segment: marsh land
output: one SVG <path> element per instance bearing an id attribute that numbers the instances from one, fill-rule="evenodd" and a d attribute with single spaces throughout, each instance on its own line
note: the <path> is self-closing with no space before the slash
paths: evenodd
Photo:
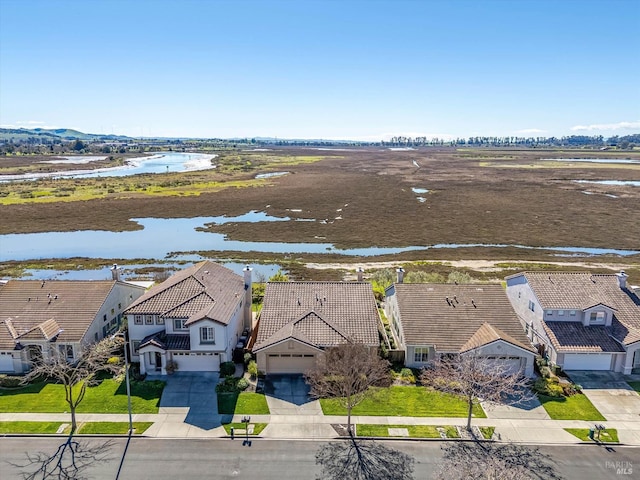
<path id="1" fill-rule="evenodd" d="M 98 178 L 64 178 L 0 184 L 0 235 L 87 230 L 119 232 L 143 229 L 134 218 L 178 219 L 200 217 L 240 217 L 254 211 L 266 215 L 254 221 L 231 221 L 207 223 L 200 228 L 233 241 L 330 245 L 323 252 L 251 251 L 250 247 L 185 251 L 210 257 L 277 263 L 361 263 L 362 255 L 338 253 L 340 249 L 397 248 L 435 246 L 439 248 L 406 250 L 396 254 L 368 255 L 367 262 L 487 260 L 491 261 L 581 263 L 607 269 L 623 265 L 634 271 L 640 263 L 640 152 L 577 149 L 433 148 L 400 151 L 378 148 L 331 149 L 276 147 L 256 150 L 225 149 L 200 153 L 216 154 L 217 169 Z M 0 156 L 0 171 L 33 170 L 41 158 Z M 584 249 L 620 250 L 624 255 L 608 253 L 592 256 Z M 577 247 L 582 250 L 561 250 L 565 247 Z M 169 234 L 180 237 L 180 230 Z"/>

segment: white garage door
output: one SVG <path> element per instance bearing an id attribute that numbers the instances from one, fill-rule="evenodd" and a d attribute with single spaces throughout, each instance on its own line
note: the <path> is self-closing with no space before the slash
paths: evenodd
<path id="1" fill-rule="evenodd" d="M 505 375 L 510 375 L 517 372 L 521 370 L 521 366 L 524 365 L 523 359 L 517 356 L 501 357 L 495 357 L 491 356 L 487 358 L 496 363 L 500 365 L 500 371 L 504 371 Z"/>
<path id="2" fill-rule="evenodd" d="M 304 373 L 315 366 L 315 355 L 311 354 L 267 354 L 267 373 L 274 374 L 293 374 Z"/>
<path id="3" fill-rule="evenodd" d="M 611 354 L 564 354 L 564 365 L 562 366 L 563 370 L 611 370 Z"/>
<path id="4" fill-rule="evenodd" d="M 0 372 L 14 372 L 13 358 L 11 354 L 6 352 L 0 352 Z"/>
<path id="5" fill-rule="evenodd" d="M 219 371 L 220 361 L 219 355 L 207 352 L 208 353 L 201 352 L 197 353 L 173 353 L 173 360 L 178 364 L 178 371 Z"/>

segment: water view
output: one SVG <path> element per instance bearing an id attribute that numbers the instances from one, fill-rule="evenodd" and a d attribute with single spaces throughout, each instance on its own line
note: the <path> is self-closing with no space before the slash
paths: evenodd
<path id="1" fill-rule="evenodd" d="M 576 183 L 597 184 L 613 186 L 632 186 L 636 187 L 640 186 L 640 181 L 633 181 L 611 180 L 575 180 Z"/>
<path id="2" fill-rule="evenodd" d="M 15 175 L 0 175 L 0 182 L 30 180 L 35 180 L 41 178 L 80 178 L 119 176 L 127 176 L 139 174 L 181 172 L 203 170 L 216 168 L 211 162 L 217 155 L 211 154 L 166 152 L 162 152 L 143 157 L 130 158 L 126 160 L 126 164 L 121 166 L 88 170 L 77 170 L 61 172 L 51 172 L 31 173 Z M 66 156 L 61 160 L 46 161 L 49 163 L 71 163 L 86 164 L 92 161 L 105 160 L 105 156 Z"/>
<path id="3" fill-rule="evenodd" d="M 548 158 L 540 160 L 547 161 L 570 162 L 587 162 L 591 163 L 612 164 L 640 164 L 640 159 L 626 159 L 604 158 Z"/>

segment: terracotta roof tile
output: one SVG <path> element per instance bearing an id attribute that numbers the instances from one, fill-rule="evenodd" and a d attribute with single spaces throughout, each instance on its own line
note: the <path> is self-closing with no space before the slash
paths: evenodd
<path id="1" fill-rule="evenodd" d="M 458 352 L 468 348 L 470 340 L 485 342 L 500 338 L 528 350 L 534 351 L 509 300 L 501 285 L 491 284 L 470 284 L 466 285 L 444 284 L 419 284 L 396 284 L 391 288 L 395 289 L 405 344 L 410 345 L 434 345 L 439 352 Z"/>
<path id="2" fill-rule="evenodd" d="M 345 343 L 347 338 L 366 345 L 377 345 L 379 341 L 378 332 L 379 316 L 371 285 L 364 282 L 274 282 L 267 283 L 254 352 L 288 338 L 296 338 L 308 344 L 323 347 Z"/>

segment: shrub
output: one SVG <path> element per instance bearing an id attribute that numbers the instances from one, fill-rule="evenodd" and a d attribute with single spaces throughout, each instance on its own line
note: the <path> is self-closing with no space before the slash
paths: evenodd
<path id="1" fill-rule="evenodd" d="M 220 375 L 226 377 L 235 374 L 235 366 L 234 362 L 225 362 L 220 365 Z"/>
<path id="2" fill-rule="evenodd" d="M 552 374 L 551 369 L 547 366 L 542 366 L 540 369 L 540 373 L 543 378 L 547 379 L 551 378 Z"/>
<path id="3" fill-rule="evenodd" d="M 121 362 L 121 358 L 117 356 L 112 356 L 107 360 L 107 364 L 110 365 L 119 365 Z"/>
<path id="4" fill-rule="evenodd" d="M 412 370 L 408 368 L 403 368 L 400 373 L 400 376 L 402 380 L 409 383 L 414 384 L 416 383 L 416 379 L 414 374 Z"/>
<path id="5" fill-rule="evenodd" d="M 256 378 L 258 374 L 258 370 L 257 363 L 253 360 L 251 360 L 248 365 L 248 372 L 251 378 L 254 379 Z"/>
<path id="6" fill-rule="evenodd" d="M 253 357 L 251 353 L 247 352 L 248 353 L 245 353 L 243 358 L 244 360 L 244 364 L 248 366 L 253 359 Z"/>
<path id="7" fill-rule="evenodd" d="M 21 386 L 22 377 L 15 376 L 1 375 L 0 376 L 0 387 L 7 388 L 15 388 Z"/>
<path id="8" fill-rule="evenodd" d="M 557 379 L 553 378 L 549 379 L 545 378 L 538 378 L 534 384 L 533 389 L 536 393 L 543 395 L 554 397 L 560 397 L 564 396 L 564 391 L 563 387 L 559 384 Z"/>
<path id="9" fill-rule="evenodd" d="M 242 391 L 248 388 L 249 386 L 249 382 L 244 378 L 240 378 L 237 383 L 237 389 Z"/>

